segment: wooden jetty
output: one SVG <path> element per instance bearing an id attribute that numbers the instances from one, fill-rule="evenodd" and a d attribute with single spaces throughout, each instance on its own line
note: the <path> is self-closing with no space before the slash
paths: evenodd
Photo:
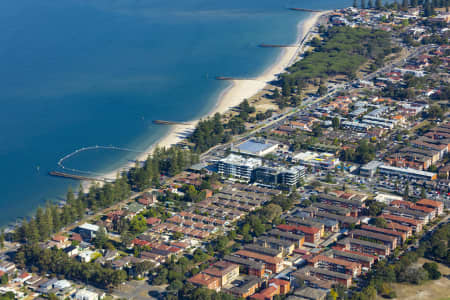
<path id="1" fill-rule="evenodd" d="M 289 44 L 284 45 L 282 44 L 266 44 L 262 43 L 264 44 L 260 44 L 257 46 L 264 48 L 282 48 L 295 47 L 299 47 L 299 45 L 295 45 L 293 44 L 289 45 Z"/>
<path id="2" fill-rule="evenodd" d="M 57 177 L 69 178 L 70 179 L 78 180 L 97 181 L 102 181 L 106 182 L 106 179 L 87 177 L 88 176 L 83 176 L 72 174 L 56 171 L 51 171 L 50 170 L 49 175 Z"/>
<path id="3" fill-rule="evenodd" d="M 252 79 L 244 78 L 229 77 L 223 76 L 217 76 L 216 75 L 215 80 L 223 80 L 227 81 L 226 80 L 230 81 L 235 80 L 250 80 Z"/>
<path id="4" fill-rule="evenodd" d="M 153 124 L 162 125 L 190 125 L 190 123 L 184 122 L 169 121 L 165 120 L 153 120 L 152 122 Z"/>
<path id="5" fill-rule="evenodd" d="M 321 12 L 321 10 L 308 9 L 302 8 L 297 8 L 294 7 L 290 8 L 287 9 L 295 11 L 312 12 Z"/>

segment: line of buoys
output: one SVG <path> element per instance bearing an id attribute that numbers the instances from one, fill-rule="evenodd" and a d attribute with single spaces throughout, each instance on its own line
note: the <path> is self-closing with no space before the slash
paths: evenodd
<path id="1" fill-rule="evenodd" d="M 110 146 L 95 145 L 95 146 L 82 147 L 66 155 L 59 159 L 57 165 L 62 169 L 74 172 L 79 173 L 89 174 L 97 176 L 105 176 L 105 174 L 100 173 L 92 171 L 84 170 L 82 170 L 74 168 L 67 167 L 64 165 L 64 161 L 82 152 L 92 150 L 100 150 L 98 149 L 113 150 L 122 151 L 136 153 L 144 153 L 144 151 L 129 148 L 114 146 L 110 145 Z"/>

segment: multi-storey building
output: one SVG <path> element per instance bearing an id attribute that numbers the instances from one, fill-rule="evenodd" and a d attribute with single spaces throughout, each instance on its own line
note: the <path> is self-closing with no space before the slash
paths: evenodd
<path id="1" fill-rule="evenodd" d="M 249 182 L 252 178 L 253 173 L 254 169 L 262 165 L 262 160 L 258 158 L 245 158 L 245 157 L 233 154 L 231 154 L 224 158 L 218 161 L 218 173 L 225 177 L 229 177 L 238 178 L 245 181 Z"/>
<path id="2" fill-rule="evenodd" d="M 369 254 L 378 255 L 389 256 L 390 254 L 390 247 L 386 245 L 375 243 L 357 239 L 350 238 L 346 238 L 337 242 L 337 245 L 347 250 L 356 251 Z"/>

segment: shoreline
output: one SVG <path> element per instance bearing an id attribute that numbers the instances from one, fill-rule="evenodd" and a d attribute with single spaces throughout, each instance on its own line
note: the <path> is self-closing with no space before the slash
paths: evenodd
<path id="1" fill-rule="evenodd" d="M 190 125 L 170 125 L 169 131 L 162 137 L 145 150 L 142 154 L 136 157 L 136 161 L 145 161 L 156 147 L 167 148 L 178 143 L 188 137 L 194 130 L 199 121 L 214 115 L 216 113 L 224 114 L 232 108 L 240 104 L 244 99 L 248 99 L 259 92 L 270 82 L 277 78 L 277 75 L 284 72 L 286 68 L 296 62 L 299 58 L 299 54 L 303 48 L 303 42 L 306 37 L 316 25 L 320 17 L 331 11 L 313 12 L 307 19 L 297 22 L 297 40 L 294 42 L 300 46 L 293 48 L 284 48 L 273 63 L 260 75 L 254 78 L 246 80 L 234 80 L 230 81 L 231 84 L 222 91 L 217 98 L 217 102 L 211 110 L 201 117 L 195 120 L 189 121 Z M 108 173 L 101 177 L 115 180 L 118 173 L 129 169 L 134 166 L 134 163 L 129 163 Z M 92 183 L 90 182 L 82 182 L 84 189 L 88 189 Z"/>

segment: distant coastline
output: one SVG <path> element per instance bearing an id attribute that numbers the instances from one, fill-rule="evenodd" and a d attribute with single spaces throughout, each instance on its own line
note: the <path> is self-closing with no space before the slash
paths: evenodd
<path id="1" fill-rule="evenodd" d="M 321 12 L 313 12 L 308 18 L 297 23 L 297 38 L 295 44 L 300 45 L 297 47 L 291 47 L 283 48 L 274 63 L 269 66 L 260 76 L 247 80 L 234 80 L 230 81 L 230 85 L 223 90 L 219 95 L 215 106 L 206 114 L 200 118 L 188 121 L 184 124 L 170 125 L 170 129 L 168 133 L 150 146 L 140 155 L 135 159 L 138 161 L 144 161 L 152 152 L 157 147 L 169 147 L 178 143 L 190 135 L 193 131 L 200 120 L 211 116 L 217 113 L 223 114 L 232 108 L 238 105 L 245 99 L 252 97 L 260 91 L 270 82 L 277 78 L 277 75 L 285 71 L 285 69 L 297 61 L 303 45 L 300 44 L 306 36 L 316 25 L 321 16 L 331 11 L 323 11 Z M 134 166 L 133 162 L 123 166 L 105 174 L 105 178 L 115 179 L 117 174 Z M 83 185 L 86 189 L 90 186 L 90 182 L 84 182 Z"/>

